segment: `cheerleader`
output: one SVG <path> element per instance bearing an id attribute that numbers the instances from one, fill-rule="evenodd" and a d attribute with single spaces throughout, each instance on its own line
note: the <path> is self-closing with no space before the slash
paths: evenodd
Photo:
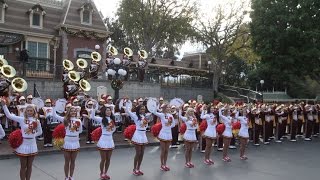
<path id="1" fill-rule="evenodd" d="M 136 153 L 134 159 L 134 164 L 133 175 L 137 176 L 145 174 L 140 170 L 140 167 L 143 159 L 145 147 L 146 144 L 148 144 L 148 140 L 146 134 L 146 130 L 148 126 L 148 120 L 147 122 L 145 111 L 146 113 L 146 107 L 142 105 L 137 106 L 135 114 L 131 111 L 128 103 L 126 103 L 126 112 L 131 118 L 134 122 L 136 126 L 136 129 L 132 138 L 131 141 L 135 146 Z"/>
<path id="2" fill-rule="evenodd" d="M 222 135 L 223 137 L 223 161 L 227 162 L 231 162 L 230 156 L 229 158 L 228 155 L 228 151 L 231 140 L 233 136 L 232 133 L 232 127 L 231 125 L 232 121 L 232 117 L 230 115 L 230 110 L 225 105 L 225 108 L 220 109 L 219 112 L 219 117 L 221 117 L 221 119 L 224 125 L 225 125 L 225 129 Z M 223 113 L 221 112 L 224 111 Z"/>
<path id="3" fill-rule="evenodd" d="M 216 133 L 217 119 L 213 113 L 215 109 L 213 106 L 209 106 L 208 109 L 206 105 L 204 105 L 202 109 L 201 116 L 200 118 L 206 120 L 207 122 L 207 127 L 203 135 L 206 141 L 205 154 L 205 158 L 204 163 L 208 165 L 210 165 L 214 164 L 214 162 L 211 158 L 210 160 L 210 155 L 212 151 L 212 145 L 214 141 L 215 141 L 217 136 Z M 207 110 L 207 114 L 206 112 Z"/>
<path id="4" fill-rule="evenodd" d="M 95 112 L 93 110 L 91 113 L 91 119 L 100 123 L 101 125 L 102 133 L 100 138 L 97 144 L 98 150 L 99 148 L 101 158 L 100 165 L 100 179 L 103 180 L 107 180 L 111 178 L 107 174 L 109 167 L 112 153 L 115 146 L 114 143 L 113 138 L 112 136 L 116 129 L 115 124 L 114 117 L 112 113 L 112 109 L 109 107 L 105 107 L 101 109 L 100 118 L 99 116 L 95 116 Z"/>
<path id="5" fill-rule="evenodd" d="M 238 136 L 239 136 L 240 140 L 240 159 L 242 160 L 246 160 L 248 159 L 246 155 L 245 157 L 245 150 L 249 137 L 249 121 L 250 123 L 248 116 L 246 107 L 241 110 L 241 115 L 243 116 L 239 116 L 239 112 L 236 113 L 236 119 L 238 119 L 239 120 L 241 125 Z"/>
<path id="6" fill-rule="evenodd" d="M 42 133 L 42 129 L 40 121 L 35 117 L 37 117 L 36 110 L 32 107 L 34 106 L 26 106 L 26 108 L 24 112 L 24 117 L 17 116 L 13 114 L 10 113 L 6 105 L 5 99 L 1 99 L 1 103 L 3 107 L 4 112 L 7 117 L 7 118 L 19 123 L 21 130 L 23 141 L 21 145 L 17 148 L 15 150 L 15 154 L 19 156 L 20 158 L 20 179 L 23 180 L 31 180 L 32 165 L 34 158 L 38 151 L 37 145 L 36 142 L 36 137 L 41 135 Z"/>
<path id="7" fill-rule="evenodd" d="M 186 125 L 186 131 L 183 136 L 184 140 L 185 150 L 185 158 L 186 162 L 185 167 L 190 168 L 194 168 L 194 164 L 191 162 L 192 156 L 192 150 L 194 146 L 195 143 L 197 142 L 196 131 L 198 127 L 198 123 L 194 113 L 194 109 L 192 108 L 188 108 L 184 116 L 181 115 L 181 109 L 179 112 L 179 117 Z"/>
<path id="8" fill-rule="evenodd" d="M 73 177 L 75 165 L 75 161 L 80 147 L 79 139 L 79 135 L 82 131 L 82 124 L 81 120 L 77 118 L 77 109 L 73 106 L 71 106 L 67 111 L 64 117 L 57 115 L 55 109 L 53 112 L 53 117 L 60 121 L 61 122 L 63 122 L 66 130 L 66 135 L 65 135 L 63 148 L 65 161 L 64 168 L 65 176 L 65 180 L 74 180 Z"/>
<path id="9" fill-rule="evenodd" d="M 0 140 L 4 138 L 5 134 L 5 132 L 1 124 L 0 125 Z"/>
<path id="10" fill-rule="evenodd" d="M 163 113 L 155 112 L 152 113 L 161 119 L 160 120 L 162 125 L 162 127 L 159 133 L 158 138 L 160 140 L 161 156 L 160 154 L 161 165 L 160 169 L 163 171 L 170 171 L 170 168 L 166 165 L 167 161 L 168 153 L 169 149 L 172 139 L 172 133 L 171 128 L 175 127 L 175 122 L 173 117 L 171 113 L 171 108 L 167 105 L 169 104 L 163 104 L 161 107 Z"/>

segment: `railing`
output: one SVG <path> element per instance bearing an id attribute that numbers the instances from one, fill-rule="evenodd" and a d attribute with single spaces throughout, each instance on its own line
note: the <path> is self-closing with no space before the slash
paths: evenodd
<path id="1" fill-rule="evenodd" d="M 225 93 L 232 92 L 234 93 L 236 97 L 243 98 L 245 98 L 247 101 L 248 102 L 260 100 L 263 100 L 263 95 L 260 93 L 259 92 L 244 88 L 237 87 L 233 86 L 225 85 L 220 85 L 219 88 L 221 91 Z"/>

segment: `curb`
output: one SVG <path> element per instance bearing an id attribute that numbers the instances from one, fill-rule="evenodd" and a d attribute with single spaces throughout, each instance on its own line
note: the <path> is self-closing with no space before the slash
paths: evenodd
<path id="1" fill-rule="evenodd" d="M 54 154 L 58 154 L 61 153 L 61 150 L 53 149 L 54 150 L 39 151 L 37 155 L 38 156 L 42 156 Z M 13 153 L 9 154 L 0 155 L 0 160 L 11 159 L 15 158 L 18 156 Z M 134 147 L 133 146 L 132 144 L 122 144 L 120 145 L 115 145 L 115 149 L 122 149 Z M 85 147 L 80 148 L 80 151 L 92 151 L 97 150 L 97 147 L 95 146 Z M 156 146 L 160 145 L 160 142 L 151 142 L 153 143 L 149 143 L 145 146 Z"/>

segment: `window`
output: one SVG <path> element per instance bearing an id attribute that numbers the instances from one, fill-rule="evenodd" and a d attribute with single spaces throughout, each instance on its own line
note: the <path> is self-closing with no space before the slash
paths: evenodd
<path id="1" fill-rule="evenodd" d="M 8 46 L 1 46 L 0 44 L 0 57 L 2 55 L 6 56 L 8 54 L 9 50 L 8 51 Z"/>
<path id="2" fill-rule="evenodd" d="M 82 7 L 78 9 L 80 13 L 81 24 L 88 25 L 92 25 L 92 14 L 94 9 L 91 3 L 92 2 L 86 2 L 88 3 L 85 3 L 81 6 Z"/>
<path id="3" fill-rule="evenodd" d="M 47 71 L 51 70 L 50 69 L 50 59 L 48 59 L 49 55 L 48 54 L 49 50 L 49 46 L 48 43 L 39 42 L 31 41 L 27 41 L 27 48 L 29 52 L 29 57 L 28 70 Z"/>
<path id="4" fill-rule="evenodd" d="M 33 13 L 32 19 L 33 17 L 32 22 L 32 26 L 40 26 L 40 14 L 38 13 Z"/>
<path id="5" fill-rule="evenodd" d="M 35 28 L 42 29 L 43 27 L 43 19 L 46 14 L 46 13 L 42 7 L 40 7 L 42 6 L 38 4 L 34 6 L 28 11 L 29 15 L 30 25 L 31 28 Z"/>
<path id="6" fill-rule="evenodd" d="M 86 10 L 84 11 L 83 12 L 83 23 L 91 24 L 90 23 L 90 11 Z"/>
<path id="7" fill-rule="evenodd" d="M 5 21 L 5 11 L 8 6 L 5 2 L 4 4 L 4 0 L 2 3 L 0 0 L 0 23 L 4 23 Z"/>
<path id="8" fill-rule="evenodd" d="M 92 12 L 89 10 L 82 10 L 81 13 L 81 24 L 90 25 L 92 24 Z"/>

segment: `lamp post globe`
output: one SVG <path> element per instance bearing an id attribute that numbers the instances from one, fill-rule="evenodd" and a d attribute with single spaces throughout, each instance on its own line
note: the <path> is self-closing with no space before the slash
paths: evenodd
<path id="1" fill-rule="evenodd" d="M 95 49 L 98 50 L 100 49 L 100 45 L 96 44 L 98 45 L 95 45 Z"/>

